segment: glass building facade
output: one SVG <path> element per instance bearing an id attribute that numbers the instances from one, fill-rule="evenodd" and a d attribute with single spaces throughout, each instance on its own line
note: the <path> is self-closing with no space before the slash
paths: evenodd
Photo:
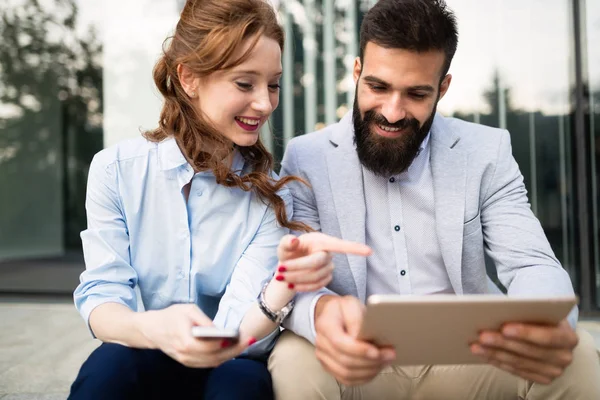
<path id="1" fill-rule="evenodd" d="M 160 52 L 161 41 L 171 33 L 184 1 L 144 0 L 133 2 L 106 1 L 101 5 L 81 0 L 10 0 L 2 8 L 0 54 L 0 273 L 34 263 L 41 270 L 74 260 L 73 270 L 82 268 L 79 232 L 85 228 L 84 200 L 87 171 L 92 155 L 103 147 L 155 126 L 161 102 L 151 80 L 151 69 Z M 451 88 L 437 108 L 442 114 L 510 130 L 514 155 L 524 176 L 533 211 L 538 216 L 556 254 L 571 275 L 584 312 L 600 311 L 600 1 L 590 0 L 446 0 L 458 17 L 460 41 L 450 72 L 453 76 Z M 358 31 L 362 17 L 375 1 L 363 0 L 273 0 L 288 38 L 284 54 L 281 102 L 262 138 L 279 160 L 289 139 L 337 121 L 352 107 L 355 86 L 350 72 L 358 50 Z M 43 282 L 31 290 L 44 290 Z M 0 290 L 11 290 L 4 284 L 0 281 Z"/>

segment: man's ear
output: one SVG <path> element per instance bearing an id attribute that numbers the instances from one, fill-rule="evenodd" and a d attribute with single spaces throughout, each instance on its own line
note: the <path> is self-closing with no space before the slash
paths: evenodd
<path id="1" fill-rule="evenodd" d="M 359 57 L 356 57 L 354 62 L 353 73 L 353 78 L 356 85 L 361 74 L 362 68 L 362 66 L 361 61 Z"/>
<path id="2" fill-rule="evenodd" d="M 199 84 L 199 80 L 188 67 L 182 64 L 178 64 L 177 68 L 177 72 L 179 80 L 185 92 L 192 98 L 197 96 L 197 92 Z"/>
<path id="3" fill-rule="evenodd" d="M 451 74 L 447 74 L 442 81 L 440 88 L 439 99 L 441 100 L 444 96 L 448 90 L 452 79 L 452 75 Z"/>

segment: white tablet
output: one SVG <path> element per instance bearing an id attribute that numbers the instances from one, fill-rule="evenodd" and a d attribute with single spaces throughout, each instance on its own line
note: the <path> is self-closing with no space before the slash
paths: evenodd
<path id="1" fill-rule="evenodd" d="M 482 358 L 472 354 L 469 347 L 472 342 L 476 341 L 481 330 L 498 330 L 506 322 L 524 322 L 538 324 L 556 324 L 565 318 L 577 303 L 577 297 L 546 298 L 532 297 L 510 297 L 502 295 L 437 295 L 421 296 L 373 295 L 368 298 L 366 312 L 360 332 L 359 338 L 381 345 L 390 345 L 395 347 L 397 355 L 396 365 L 475 364 L 485 362 Z"/>

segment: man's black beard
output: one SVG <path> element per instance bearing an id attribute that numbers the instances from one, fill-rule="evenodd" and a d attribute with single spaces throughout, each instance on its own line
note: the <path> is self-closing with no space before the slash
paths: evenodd
<path id="1" fill-rule="evenodd" d="M 419 129 L 419 121 L 413 118 L 405 118 L 394 123 L 390 124 L 384 116 L 371 110 L 366 112 L 362 118 L 358 106 L 357 96 L 355 96 L 353 109 L 354 139 L 356 146 L 359 160 L 363 166 L 377 175 L 387 177 L 398 174 L 406 170 L 418 154 L 420 146 L 429 132 L 435 116 L 437 105 L 437 99 L 431 115 Z M 405 130 L 398 138 L 388 138 L 371 131 L 376 124 L 384 126 Z"/>

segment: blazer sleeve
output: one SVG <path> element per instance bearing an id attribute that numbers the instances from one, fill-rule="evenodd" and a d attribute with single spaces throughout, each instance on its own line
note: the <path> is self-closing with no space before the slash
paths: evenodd
<path id="1" fill-rule="evenodd" d="M 294 309 L 290 314 L 284 323 L 284 327 L 305 338 L 314 344 L 315 340 L 314 317 L 314 309 L 317 302 L 320 297 L 327 294 L 336 294 L 326 288 L 314 292 L 302 293 L 296 294 L 296 303 Z M 317 231 L 320 231 L 320 224 L 316 201 L 312 189 L 308 186 L 300 182 L 295 181 L 288 184 L 288 188 L 292 194 L 293 200 L 293 208 L 294 220 L 305 223 Z M 295 144 L 293 139 L 288 145 L 282 161 L 281 176 L 293 175 L 305 179 L 309 184 L 307 177 L 300 168 L 297 162 Z"/>
<path id="2" fill-rule="evenodd" d="M 508 131 L 503 131 L 498 147 L 495 168 L 491 169 L 488 176 L 483 175 L 483 181 L 490 183 L 484 190 L 481 206 L 481 220 L 486 253 L 494 261 L 500 282 L 508 289 L 508 295 L 549 296 L 570 296 L 574 294 L 570 278 L 554 254 L 539 221 L 532 212 L 528 199 L 523 177 L 513 156 Z M 579 314 L 576 306 L 568 317 L 569 322 L 574 328 Z"/>

